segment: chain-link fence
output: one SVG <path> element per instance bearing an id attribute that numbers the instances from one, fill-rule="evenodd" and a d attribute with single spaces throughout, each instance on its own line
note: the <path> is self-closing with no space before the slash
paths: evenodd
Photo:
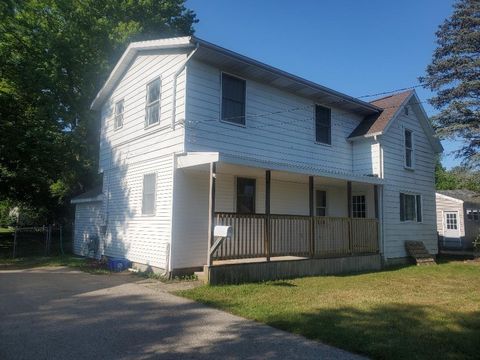
<path id="1" fill-rule="evenodd" d="M 38 227 L 16 227 L 11 233 L 3 234 L 0 240 L 0 255 L 4 257 L 51 256 L 54 255 L 59 255 L 72 252 L 72 233 L 70 228 L 58 225 L 49 225 Z"/>

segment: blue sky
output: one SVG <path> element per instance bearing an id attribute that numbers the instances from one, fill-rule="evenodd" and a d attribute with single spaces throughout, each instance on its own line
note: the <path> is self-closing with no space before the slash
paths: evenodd
<path id="1" fill-rule="evenodd" d="M 196 35 L 206 40 L 316 82 L 353 96 L 372 94 L 418 85 L 417 77 L 423 75 L 435 48 L 435 32 L 444 19 L 451 14 L 454 0 L 410 0 L 396 1 L 374 0 L 232 0 L 187 0 L 187 6 L 195 11 L 200 21 L 196 26 Z M 452 141 L 443 141 L 445 149 L 443 164 L 449 168 L 460 163 L 449 153 L 459 145 Z M 425 102 L 432 95 L 427 90 L 416 88 L 419 98 Z M 436 112 L 429 104 L 423 103 L 427 113 L 431 115 Z"/>

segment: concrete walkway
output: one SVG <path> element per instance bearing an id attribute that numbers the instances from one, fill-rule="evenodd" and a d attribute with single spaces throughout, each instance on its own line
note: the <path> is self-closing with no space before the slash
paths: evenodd
<path id="1" fill-rule="evenodd" d="M 234 316 L 170 294 L 165 290 L 165 286 L 157 282 L 139 281 L 137 277 L 125 274 L 113 275 L 92 275 L 65 268 L 58 267 L 22 270 L 0 271 L 0 359 L 360 359 L 356 355 L 260 324 Z"/>

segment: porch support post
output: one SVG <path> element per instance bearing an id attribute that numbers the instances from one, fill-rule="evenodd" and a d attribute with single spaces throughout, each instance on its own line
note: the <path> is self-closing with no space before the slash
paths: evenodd
<path id="1" fill-rule="evenodd" d="M 315 231 L 314 210 L 314 176 L 309 176 L 309 205 L 310 227 L 310 257 L 314 257 L 315 253 Z"/>
<path id="2" fill-rule="evenodd" d="M 270 261 L 271 246 L 270 242 L 271 238 L 270 229 L 270 214 L 271 208 L 270 210 L 271 190 L 271 171 L 266 169 L 265 176 L 265 213 L 266 217 L 265 224 L 265 251 L 266 261 Z"/>
<path id="3" fill-rule="evenodd" d="M 352 185 L 351 181 L 347 181 L 347 202 L 348 222 L 348 227 L 349 247 L 349 251 L 352 255 L 353 251 L 352 236 Z"/>
<path id="4" fill-rule="evenodd" d="M 380 229 L 379 202 L 379 188 L 378 184 L 373 186 L 374 194 L 374 203 L 375 219 L 377 220 L 376 233 L 376 238 L 378 246 L 378 251 L 380 251 Z"/>
<path id="5" fill-rule="evenodd" d="M 207 261 L 208 267 L 212 265 L 211 251 L 211 247 L 214 242 L 214 232 L 215 210 L 215 199 L 216 177 L 216 162 L 210 163 L 209 182 L 209 208 L 208 206 L 209 211 L 208 242 L 207 257 Z"/>

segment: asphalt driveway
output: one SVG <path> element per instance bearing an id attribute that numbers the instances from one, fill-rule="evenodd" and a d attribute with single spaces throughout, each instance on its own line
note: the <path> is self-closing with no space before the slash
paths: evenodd
<path id="1" fill-rule="evenodd" d="M 157 282 L 143 281 L 132 275 L 92 275 L 62 267 L 0 271 L 0 359 L 359 359 L 356 355 L 260 324 L 234 316 L 170 294 L 163 285 Z"/>

